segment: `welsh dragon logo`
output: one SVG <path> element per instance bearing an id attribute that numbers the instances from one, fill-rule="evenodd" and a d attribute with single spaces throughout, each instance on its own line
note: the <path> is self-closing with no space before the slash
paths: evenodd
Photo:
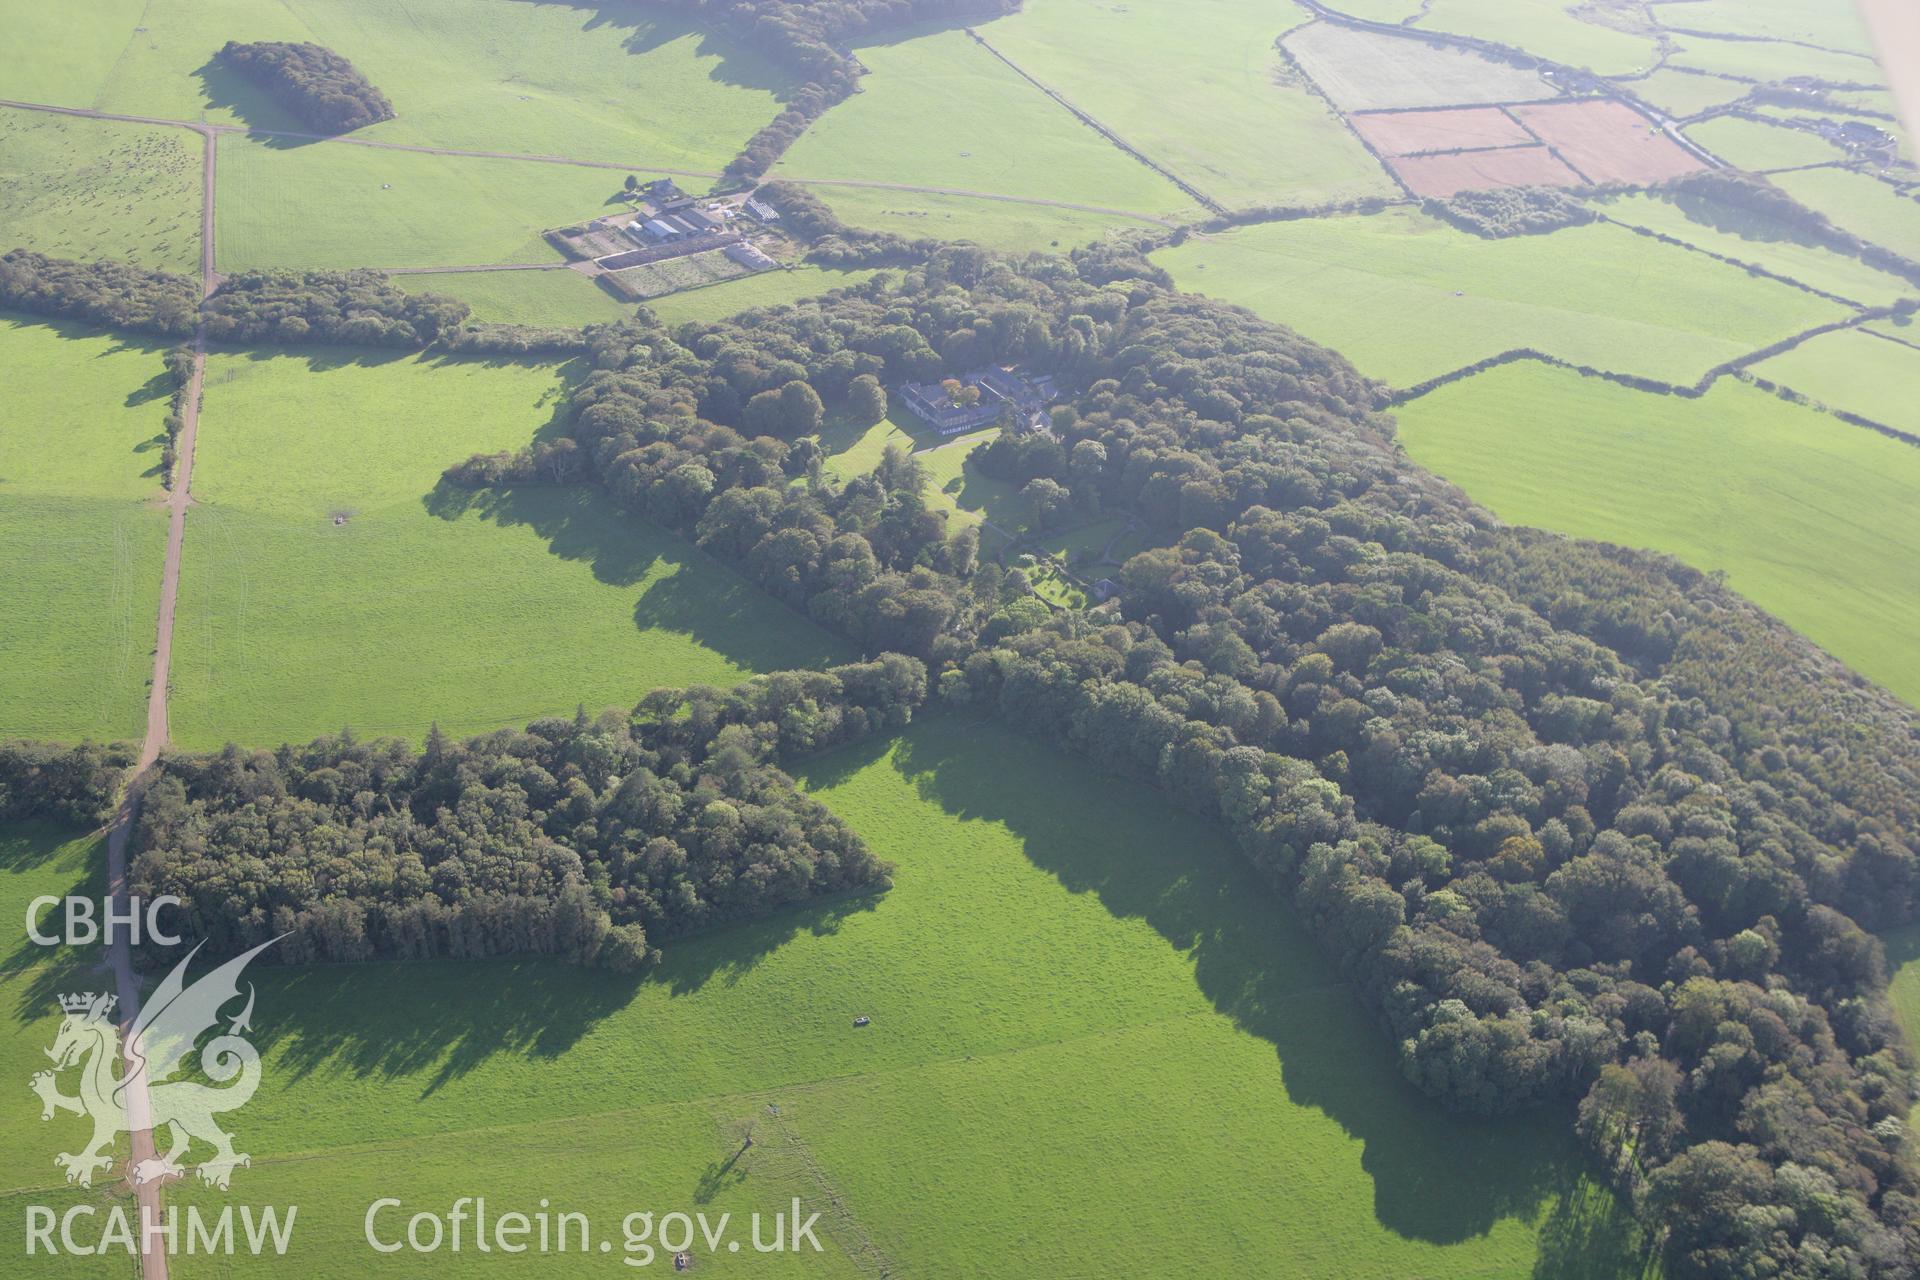
<path id="1" fill-rule="evenodd" d="M 235 1111 L 251 1099 L 260 1081 L 260 1058 L 255 1048 L 238 1033 L 249 1030 L 255 993 L 249 983 L 245 1008 L 197 1056 L 200 1073 L 213 1084 L 179 1078 L 199 1037 L 219 1023 L 221 1008 L 238 997 L 240 972 L 270 941 L 224 964 L 188 986 L 184 976 L 198 945 L 158 985 L 128 1032 L 124 1074 L 116 1077 L 114 1063 L 122 1059 L 119 1028 L 111 1017 L 117 998 L 110 994 L 80 993 L 59 998 L 65 1016 L 48 1055 L 55 1069 L 36 1073 L 29 1084 L 43 1102 L 42 1121 L 62 1110 L 89 1117 L 93 1123 L 92 1140 L 78 1152 L 54 1157 L 69 1183 L 91 1186 L 95 1172 L 113 1164 L 111 1149 L 116 1135 L 129 1129 L 127 1095 L 142 1074 L 150 1096 L 150 1123 L 155 1136 L 168 1131 L 171 1145 L 162 1157 L 140 1161 L 132 1172 L 138 1184 L 183 1174 L 182 1158 L 196 1140 L 214 1148 L 213 1156 L 198 1163 L 197 1174 L 208 1185 L 227 1190 L 234 1168 L 251 1163 L 216 1120 L 216 1113 Z M 78 1096 L 61 1094 L 56 1076 L 70 1068 L 79 1069 Z"/>

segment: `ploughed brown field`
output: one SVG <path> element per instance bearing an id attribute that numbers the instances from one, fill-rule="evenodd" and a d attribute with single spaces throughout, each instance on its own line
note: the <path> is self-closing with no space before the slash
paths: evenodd
<path id="1" fill-rule="evenodd" d="M 1414 194 L 1422 197 L 1445 198 L 1465 190 L 1520 186 L 1580 186 L 1581 178 L 1544 146 L 1535 145 L 1445 154 L 1395 157 L 1387 161 Z"/>
<path id="2" fill-rule="evenodd" d="M 1535 140 L 1522 125 L 1498 107 L 1469 107 L 1453 109 L 1394 111 L 1354 114 L 1348 118 L 1358 133 L 1383 156 L 1394 157 L 1427 153 L 1534 145 Z"/>
<path id="3" fill-rule="evenodd" d="M 1630 107 L 1611 100 L 1589 99 L 1575 101 L 1522 104 L 1508 108 L 1514 116 L 1590 182 L 1648 183 L 1678 176 L 1705 168 L 1704 164 Z"/>

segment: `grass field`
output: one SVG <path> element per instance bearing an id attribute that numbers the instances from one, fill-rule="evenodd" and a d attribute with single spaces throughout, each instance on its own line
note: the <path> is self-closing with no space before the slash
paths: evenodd
<path id="1" fill-rule="evenodd" d="M 189 273 L 199 267 L 200 141 L 182 130 L 111 123 L 0 109 L 0 246 L 26 248 L 55 256 L 86 259 L 116 258 L 151 268 Z"/>
<path id="2" fill-rule="evenodd" d="M 1732 40 L 1688 35 L 1674 36 L 1674 48 L 1667 65 L 1760 82 L 1781 82 L 1801 75 L 1840 85 L 1871 87 L 1884 83 L 1879 67 L 1871 59 L 1842 52 L 1826 52 L 1795 44 L 1769 40 Z"/>
<path id="3" fill-rule="evenodd" d="M 1511 349 L 1529 348 L 1608 370 L 1691 383 L 1723 361 L 1846 313 L 1839 305 L 1617 227 L 1596 224 L 1535 236 L 1486 241 L 1412 211 L 1398 209 L 1376 216 L 1275 223 L 1189 241 L 1155 256 L 1183 288 L 1238 303 L 1338 350 L 1369 375 L 1403 388 Z"/>
<path id="4" fill-rule="evenodd" d="M 1028 504 L 1020 498 L 1015 485 L 983 474 L 970 461 L 973 452 L 999 436 L 999 428 L 991 428 L 943 439 L 906 410 L 897 406 L 887 418 L 871 427 L 860 427 L 841 419 L 828 421 L 818 439 L 827 455 L 827 469 L 842 480 L 870 473 L 890 445 L 914 452 L 927 477 L 926 497 L 931 508 L 947 511 L 954 525 L 980 528 L 983 552 L 994 554 L 1007 540 L 982 524 L 989 524 L 1011 536 L 1020 533 L 1028 519 Z"/>
<path id="5" fill-rule="evenodd" d="M 1751 89 L 1750 85 L 1738 81 L 1663 68 L 1641 79 L 1621 82 L 1621 86 L 1661 110 L 1677 117 L 1684 117 L 1743 98 Z"/>
<path id="6" fill-rule="evenodd" d="M 472 319 L 483 322 L 562 326 L 569 327 L 612 322 L 633 316 L 635 307 L 618 301 L 591 280 L 577 272 L 563 269 L 542 271 L 458 272 L 394 276 L 393 283 L 410 293 L 434 293 L 466 301 L 472 309 Z"/>
<path id="7" fill-rule="evenodd" d="M 838 270 L 805 265 L 779 271 L 770 271 L 688 292 L 654 299 L 646 304 L 665 325 L 722 320 L 747 309 L 782 305 L 860 283 L 879 273 L 872 269 Z"/>
<path id="8" fill-rule="evenodd" d="M 1920 436 L 1920 349 L 1856 329 L 1822 335 L 1803 345 L 1754 367 L 1753 372 L 1836 408 L 1848 410 L 1879 422 Z"/>
<path id="9" fill-rule="evenodd" d="M 0 735 L 64 740 L 138 738 L 142 732 L 166 531 L 166 514 L 152 503 L 161 492 L 157 470 L 168 390 L 160 385 L 162 347 L 0 316 L 0 511 L 0 599 L 9 603 L 0 616 Z"/>
<path id="10" fill-rule="evenodd" d="M 1671 26 L 1712 33 L 1767 37 L 1871 56 L 1873 51 L 1871 39 L 1857 11 L 1852 6 L 1827 4 L 1819 0 L 1690 0 L 1684 5 L 1657 7 L 1654 12 Z"/>
<path id="11" fill-rule="evenodd" d="M 1653 230 L 1744 263 L 1753 263 L 1791 279 L 1865 305 L 1882 306 L 1915 292 L 1916 286 L 1814 242 L 1807 233 L 1766 216 L 1687 193 L 1646 193 L 1602 198 L 1594 206 L 1620 222 Z"/>
<path id="12" fill-rule="evenodd" d="M 352 726 L 357 732 L 421 736 L 436 719 L 450 732 L 468 733 L 574 709 L 630 704 L 651 687 L 700 681 L 728 683 L 754 671 L 817 664 L 846 655 L 834 641 L 669 533 L 620 515 L 584 485 L 473 494 L 436 485 L 443 468 L 476 452 L 520 447 L 551 421 L 566 379 L 550 366 L 366 356 L 334 350 L 258 357 L 225 354 L 211 359 L 199 444 L 174 659 L 173 732 L 186 745 L 273 744 Z"/>
<path id="13" fill-rule="evenodd" d="M 365 129 L 360 135 L 392 141 L 717 171 L 778 108 L 792 81 L 764 58 L 633 0 L 594 5 L 520 3 L 516 0 L 438 0 L 432 5 L 396 5 L 383 0 L 295 0 L 268 6 L 245 0 L 155 0 L 143 5 L 112 0 L 104 14 L 89 10 L 86 34 L 47 24 L 43 6 L 8 0 L 0 4 L 0 27 L 17 36 L 0 55 L 0 96 L 137 114 L 277 128 L 303 128 L 246 81 L 210 61 L 227 39 L 315 41 L 345 55 L 394 102 L 398 119 Z"/>
<path id="14" fill-rule="evenodd" d="M 1414 27 L 1470 36 L 1520 48 L 1534 55 L 1604 75 L 1630 74 L 1653 67 L 1657 57 L 1651 32 L 1635 34 L 1583 20 L 1565 0 L 1433 0 Z"/>
<path id="15" fill-rule="evenodd" d="M 384 1194 L 443 1211 L 455 1194 L 486 1195 L 494 1213 L 547 1196 L 616 1236 L 619 1215 L 633 1209 L 783 1209 L 794 1195 L 823 1212 L 824 1257 L 700 1256 L 716 1275 L 1139 1275 L 1146 1257 L 1179 1257 L 1189 1274 L 1500 1277 L 1616 1275 L 1630 1229 L 1589 1181 L 1565 1125 L 1532 1116 L 1492 1122 L 1447 1116 L 1398 1080 L 1391 1051 L 1327 964 L 1222 840 L 1140 788 L 1104 778 L 1000 730 L 935 719 L 903 737 L 810 762 L 800 778 L 899 867 L 884 897 L 811 907 L 754 925 L 670 943 L 663 967 L 639 980 L 538 962 L 257 970 L 259 1035 L 270 1044 L 263 1086 L 244 1116 L 246 1199 L 302 1205 L 295 1266 L 305 1274 L 420 1274 L 426 1259 L 373 1257 L 359 1237 L 367 1203 Z M 487 1258 L 440 1253 L 435 1275 L 488 1272 Z M 564 1255 L 516 1261 L 578 1275 Z M 175 1260 L 181 1277 L 227 1273 Z"/>
<path id="16" fill-rule="evenodd" d="M 822 185 L 810 188 L 848 225 L 888 231 L 913 239 L 967 240 L 991 249 L 1013 252 L 1064 252 L 1093 242 L 1159 232 L 1164 224 L 1149 219 L 1111 215 L 1043 205 L 917 192 Z"/>
<path id="17" fill-rule="evenodd" d="M 1840 169 L 1825 169 L 1778 175 L 1776 184 L 1844 229 L 1903 256 L 1920 260 L 1920 202 L 1864 173 Z"/>
<path id="18" fill-rule="evenodd" d="M 127 1255 L 87 1258 L 26 1254 L 26 1206 L 45 1206 L 58 1214 L 83 1203 L 103 1214 L 114 1205 L 131 1205 L 120 1184 L 102 1179 L 92 1190 L 68 1186 L 53 1160 L 55 1153 L 77 1151 L 90 1135 L 90 1126 L 73 1116 L 42 1123 L 40 1103 L 26 1086 L 30 1076 L 49 1065 L 43 1051 L 53 1044 L 62 1015 L 56 999 L 63 993 L 103 990 L 97 949 L 41 948 L 29 942 L 21 925 L 32 897 L 76 893 L 98 898 L 104 887 L 104 840 L 45 823 L 0 824 L 0 917 L 8 922 L 4 945 L 0 947 L 0 1076 L 11 1084 L 0 1104 L 0 1266 L 0 1277 L 80 1276 L 125 1278 L 131 1273 Z M 74 1076 L 62 1079 L 63 1088 L 72 1091 Z"/>
<path id="19" fill-rule="evenodd" d="M 1900 1022 L 1911 1045 L 1920 1053 L 1920 923 L 1888 930 L 1879 936 L 1885 950 L 1890 976 L 1888 994 Z M 1913 1114 L 1920 1114 L 1920 1104 L 1916 1104 Z"/>
<path id="20" fill-rule="evenodd" d="M 776 165 L 773 176 L 862 179 L 1064 200 L 1153 215 L 1192 215 L 1198 210 L 1176 187 L 1112 145 L 960 31 L 946 31 L 892 44 L 860 48 L 859 57 L 871 69 L 859 93 L 818 120 Z"/>
<path id="21" fill-rule="evenodd" d="M 1282 43 L 1332 103 L 1347 111 L 1446 106 L 1528 100 L 1553 96 L 1556 91 L 1535 73 L 1494 61 L 1464 49 L 1435 47 L 1417 39 L 1372 33 L 1320 21 L 1290 32 Z"/>
<path id="22" fill-rule="evenodd" d="M 250 137 L 225 134 L 219 143 L 216 255 L 219 269 L 454 266 L 559 260 L 559 253 L 542 239 L 541 231 L 599 213 L 624 178 L 612 170 L 525 161 L 451 157 L 324 143 L 288 148 Z"/>
<path id="23" fill-rule="evenodd" d="M 1673 554 L 1701 570 L 1725 570 L 1731 586 L 1901 697 L 1920 705 L 1920 671 L 1912 663 L 1912 637 L 1920 622 L 1920 515 L 1910 498 L 1920 484 L 1920 450 L 1727 379 L 1699 401 L 1653 395 L 1537 365 L 1497 368 L 1400 407 L 1401 436 L 1412 457 L 1454 482 L 1506 520 Z"/>
<path id="24" fill-rule="evenodd" d="M 1736 167 L 1757 172 L 1810 165 L 1832 163 L 1845 157 L 1843 151 L 1812 132 L 1731 116 L 1722 116 L 1688 127 L 1685 131 L 1690 139 Z"/>
<path id="25" fill-rule="evenodd" d="M 1044 0 L 982 28 L 980 33 L 1011 59 L 1170 170 L 1228 207 L 1268 204 L 1311 205 L 1393 192 L 1381 168 L 1273 46 L 1282 29 L 1306 20 L 1305 10 L 1264 0 L 1137 0 L 1122 6 L 1099 0 Z"/>

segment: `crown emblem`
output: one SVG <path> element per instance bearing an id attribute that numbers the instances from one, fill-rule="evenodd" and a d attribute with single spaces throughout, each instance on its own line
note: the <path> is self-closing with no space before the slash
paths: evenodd
<path id="1" fill-rule="evenodd" d="M 117 999 L 114 995 L 101 996 L 95 992 L 62 994 L 58 999 L 63 1010 L 70 1015 L 86 1014 L 97 1006 L 99 1015 L 103 1016 L 112 1011 Z"/>

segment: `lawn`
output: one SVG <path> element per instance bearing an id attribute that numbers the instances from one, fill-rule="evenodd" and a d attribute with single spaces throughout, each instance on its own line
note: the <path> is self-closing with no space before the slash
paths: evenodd
<path id="1" fill-rule="evenodd" d="M 172 731 L 187 746 L 270 745 L 351 726 L 358 732 L 420 738 L 435 720 L 456 734 L 521 723 L 542 715 L 631 704 L 653 686 L 731 682 L 755 671 L 818 664 L 849 656 L 838 643 L 678 538 L 618 512 L 593 488 L 536 486 L 478 495 L 438 484 L 441 470 L 473 453 L 524 446 L 553 419 L 568 376 L 549 366 L 351 354 L 336 350 L 266 356 L 218 355 L 209 364 L 175 646 Z"/>
<path id="2" fill-rule="evenodd" d="M 58 257 L 86 259 L 115 258 L 151 268 L 187 273 L 197 272 L 200 256 L 201 142 L 185 131 L 0 109 L 0 246 L 26 248 Z"/>
<path id="3" fill-rule="evenodd" d="M 1752 87 L 1743 82 L 1717 77 L 1663 68 L 1641 79 L 1621 81 L 1619 85 L 1667 114 L 1682 118 L 1743 98 Z"/>
<path id="4" fill-rule="evenodd" d="M 1669 192 L 1603 197 L 1594 203 L 1602 213 L 1625 224 L 1649 229 L 1743 263 L 1752 263 L 1799 282 L 1865 305 L 1882 306 L 1917 292 L 1914 285 L 1819 244 L 1805 231 L 1760 214 L 1689 193 Z"/>
<path id="5" fill-rule="evenodd" d="M 1702 400 L 1653 395 L 1531 364 L 1501 368 L 1440 389 L 1399 409 L 1402 439 L 1414 459 L 1452 481 L 1508 521 L 1670 553 L 1702 570 L 1724 570 L 1731 586 L 1909 702 L 1920 703 L 1920 672 L 1912 661 L 1912 638 L 1920 624 L 1920 513 L 1911 500 L 1920 483 L 1920 450 L 1734 381 L 1723 380 Z"/>
<path id="6" fill-rule="evenodd" d="M 974 450 L 998 437 L 998 427 L 983 431 L 959 437 L 923 451 L 917 456 L 928 477 L 928 496 L 931 504 L 945 506 L 959 523 L 981 527 L 983 553 L 996 553 L 1005 539 L 1022 533 L 1030 516 L 1029 503 L 1021 497 L 1013 483 L 984 475 L 970 459 Z"/>
<path id="7" fill-rule="evenodd" d="M 1920 436 L 1920 349 L 1857 329 L 1825 334 L 1753 368 L 1754 373 L 1827 404 Z"/>
<path id="8" fill-rule="evenodd" d="M 1433 0 L 1414 27 L 1465 35 L 1520 48 L 1534 55 L 1603 75 L 1627 75 L 1652 67 L 1658 55 L 1650 32 L 1636 34 L 1581 19 L 1567 0 Z"/>
<path id="9" fill-rule="evenodd" d="M 0 1169 L 6 1170 L 0 1190 L 0 1277 L 58 1276 L 127 1277 L 128 1257 L 27 1256 L 24 1229 L 28 1206 L 45 1206 L 60 1215 L 73 1205 L 90 1204 L 102 1215 L 115 1203 L 131 1206 L 119 1183 L 103 1179 L 91 1190 L 68 1186 L 52 1159 L 57 1152 L 78 1150 L 91 1133 L 87 1123 L 70 1115 L 43 1124 L 40 1103 L 26 1086 L 32 1074 L 49 1066 L 44 1051 L 53 1044 L 62 1015 L 57 1001 L 60 994 L 102 990 L 106 975 L 98 968 L 98 949 L 43 949 L 28 941 L 21 926 L 29 899 L 42 895 L 84 894 L 98 899 L 104 887 L 104 841 L 99 837 L 43 823 L 0 824 L 0 914 L 9 924 L 0 958 L 0 1077 L 9 1082 L 0 1111 Z M 64 1090 L 72 1093 L 76 1077 L 70 1072 L 60 1081 Z"/>
<path id="10" fill-rule="evenodd" d="M 393 283 L 410 293 L 433 293 L 453 297 L 469 303 L 474 321 L 569 327 L 618 321 L 635 315 L 635 307 L 618 301 L 593 281 L 573 270 L 436 273 L 393 276 Z"/>
<path id="11" fill-rule="evenodd" d="M 804 265 L 778 271 L 769 271 L 687 292 L 653 299 L 646 304 L 663 324 L 718 321 L 749 309 L 783 305 L 860 283 L 878 273 L 870 269 L 840 270 Z"/>
<path id="12" fill-rule="evenodd" d="M 0 316 L 0 472 L 0 598 L 9 604 L 0 617 L 0 737 L 138 739 L 143 731 L 166 529 L 158 471 L 168 389 L 161 385 L 163 347 Z"/>
<path id="13" fill-rule="evenodd" d="M 1830 163 L 1843 159 L 1846 153 L 1813 132 L 1731 116 L 1721 116 L 1689 127 L 1684 131 L 1691 140 L 1738 168 L 1756 172 Z"/>
<path id="14" fill-rule="evenodd" d="M 1776 176 L 1776 184 L 1844 229 L 1868 241 L 1912 259 L 1920 259 L 1920 202 L 1867 174 L 1843 169 L 1821 169 Z"/>
<path id="15" fill-rule="evenodd" d="M 1380 166 L 1273 46 L 1282 29 L 1306 20 L 1305 10 L 1264 0 L 1137 0 L 1121 6 L 1099 0 L 1043 0 L 980 29 L 982 35 L 1029 73 L 1056 90 L 1172 172 L 1229 207 L 1278 204 L 1309 205 L 1396 193 Z"/>
<path id="16" fill-rule="evenodd" d="M 1165 224 L 1151 218 L 1087 212 L 1042 204 L 823 184 L 809 188 L 850 226 L 887 231 L 912 239 L 967 240 L 991 249 L 1020 253 L 1037 251 L 1062 253 L 1093 242 L 1162 232 Z"/>
<path id="17" fill-rule="evenodd" d="M 112 2 L 114 12 L 42 29 L 46 19 L 28 0 L 0 0 L 0 27 L 17 36 L 0 55 L 0 82 L 9 97 L 129 113 L 275 128 L 304 128 L 250 83 L 211 61 L 227 39 L 314 41 L 345 55 L 395 104 L 397 119 L 360 131 L 359 137 L 448 147 L 561 156 L 716 171 L 778 110 L 793 80 L 763 57 L 635 0 L 589 5 L 491 0 L 438 0 L 428 5 L 403 5 L 384 0 L 295 0 L 267 6 L 248 0 L 153 0 L 146 5 Z M 66 73 L 54 76 L 33 66 L 52 46 Z"/>
<path id="18" fill-rule="evenodd" d="M 1503 240 L 1483 240 L 1414 211 L 1397 209 L 1376 216 L 1275 223 L 1195 239 L 1155 255 L 1181 287 L 1242 305 L 1340 351 L 1367 374 L 1404 388 L 1506 351 L 1529 347 L 1583 365 L 1690 384 L 1717 364 L 1846 313 L 1839 305 L 1615 226 L 1592 225 Z"/>
<path id="19" fill-rule="evenodd" d="M 255 1162 L 234 1183 L 248 1201 L 302 1205 L 293 1266 L 308 1274 L 418 1274 L 423 1261 L 373 1257 L 359 1235 L 367 1204 L 383 1194 L 443 1212 L 455 1195 L 485 1195 L 493 1213 L 548 1197 L 610 1233 L 628 1210 L 768 1211 L 796 1197 L 822 1212 L 826 1257 L 701 1256 L 718 1274 L 1106 1276 L 1141 1273 L 1143 1257 L 1178 1256 L 1191 1274 L 1407 1277 L 1617 1275 L 1628 1226 L 1590 1181 L 1560 1114 L 1491 1122 L 1448 1116 L 1398 1080 L 1391 1049 L 1307 939 L 1221 838 L 1138 786 L 1116 782 L 997 729 L 936 718 L 904 736 L 807 763 L 800 779 L 899 866 L 891 892 L 668 944 L 664 965 L 636 980 L 532 962 L 257 970 L 259 1036 L 269 1044 L 262 1088 L 236 1125 Z M 477 1274 L 488 1259 L 441 1252 L 433 1274 Z M 579 1274 L 557 1255 L 517 1259 L 522 1268 Z M 1568 1233 L 1578 1210 L 1593 1211 L 1576 1244 Z M 217 1273 L 177 1258 L 183 1278 Z"/>
<path id="20" fill-rule="evenodd" d="M 1063 200 L 1145 214 L 1193 216 L 1199 211 L 1177 187 L 1119 150 L 960 31 L 945 31 L 893 44 L 864 47 L 857 52 L 872 73 L 862 80 L 862 91 L 815 122 L 775 168 L 772 176 L 875 180 L 941 188 Z"/>
<path id="21" fill-rule="evenodd" d="M 541 231 L 598 214 L 624 178 L 611 170 L 529 161 L 451 157 L 324 142 L 289 147 L 242 135 L 224 135 L 219 143 L 216 249 L 219 270 L 483 265 L 496 263 L 558 261 L 561 255 L 541 238 Z"/>

